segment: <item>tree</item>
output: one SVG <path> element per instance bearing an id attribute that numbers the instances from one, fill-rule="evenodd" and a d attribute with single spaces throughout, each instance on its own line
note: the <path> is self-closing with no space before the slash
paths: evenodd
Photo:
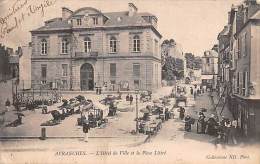
<path id="1" fill-rule="evenodd" d="M 168 39 L 164 40 L 161 46 L 161 51 L 162 69 L 162 79 L 164 80 L 171 81 L 176 79 L 180 79 L 184 77 L 184 61 L 180 59 L 176 58 L 173 57 L 169 55 L 169 52 L 171 48 L 175 48 L 177 44 L 174 39 L 166 40 Z"/>

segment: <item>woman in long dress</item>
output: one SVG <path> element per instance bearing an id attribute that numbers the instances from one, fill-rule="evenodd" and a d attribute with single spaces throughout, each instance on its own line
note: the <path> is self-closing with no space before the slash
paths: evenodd
<path id="1" fill-rule="evenodd" d="M 212 116 L 208 119 L 207 124 L 207 134 L 215 136 L 216 134 L 217 136 L 217 131 L 216 127 L 218 124 L 216 120 L 214 119 L 214 115 L 210 115 Z"/>
<path id="2" fill-rule="evenodd" d="M 189 115 L 187 115 L 184 120 L 185 124 L 185 131 L 190 132 L 191 130 L 192 119 L 191 118 Z"/>
<path id="3" fill-rule="evenodd" d="M 205 131 L 205 117 L 203 113 L 201 111 L 199 114 L 199 118 L 197 122 L 197 132 L 198 134 L 203 133 L 204 135 Z"/>

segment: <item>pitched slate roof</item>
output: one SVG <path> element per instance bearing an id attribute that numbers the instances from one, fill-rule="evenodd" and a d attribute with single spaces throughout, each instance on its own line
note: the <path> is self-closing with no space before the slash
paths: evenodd
<path id="1" fill-rule="evenodd" d="M 50 22 L 50 23 L 35 30 L 32 31 L 35 31 L 49 30 L 62 29 L 70 29 L 72 26 L 69 24 L 68 24 L 67 20 L 63 20 L 60 18 L 56 18 L 52 19 L 45 22 Z"/>
<path id="2" fill-rule="evenodd" d="M 128 11 L 124 11 L 120 12 L 113 12 L 103 13 L 101 14 L 107 18 L 107 21 L 100 27 L 113 27 L 132 26 L 137 26 L 150 25 L 152 24 L 148 22 L 142 17 L 149 16 L 154 17 L 157 19 L 153 14 L 145 12 L 141 13 L 137 13 L 130 17 L 129 15 L 128 17 Z M 72 25 L 68 23 L 68 21 L 69 17 L 67 20 L 62 20 L 62 18 L 54 18 L 44 22 L 48 25 L 45 25 L 37 29 L 31 31 L 43 31 L 65 29 L 71 29 L 72 27 Z M 72 16 L 80 12 L 85 9 L 87 9 L 90 7 L 85 7 L 75 11 L 72 15 Z"/>
<path id="3" fill-rule="evenodd" d="M 104 26 L 129 26 L 142 25 L 146 25 L 149 23 L 142 18 L 143 14 L 141 13 L 134 14 L 134 15 L 130 17 L 129 18 L 128 13 L 127 11 L 125 12 L 118 12 L 104 13 L 104 15 L 108 17 L 108 19 L 105 23 Z M 118 18 L 121 18 L 120 22 L 119 20 L 118 22 Z"/>

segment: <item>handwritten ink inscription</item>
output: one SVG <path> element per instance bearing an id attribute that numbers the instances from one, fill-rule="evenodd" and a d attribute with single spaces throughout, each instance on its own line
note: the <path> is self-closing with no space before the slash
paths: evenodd
<path id="1" fill-rule="evenodd" d="M 47 7 L 53 6 L 56 2 L 56 0 L 45 0 L 41 2 L 34 0 L 16 0 L 11 6 L 8 10 L 8 12 L 2 17 L 0 17 L 0 38 L 4 38 L 7 34 L 11 33 L 12 31 L 22 26 L 23 22 L 28 18 L 37 13 L 40 13 L 42 17 L 45 15 L 45 11 Z M 34 2 L 33 4 L 31 3 Z"/>

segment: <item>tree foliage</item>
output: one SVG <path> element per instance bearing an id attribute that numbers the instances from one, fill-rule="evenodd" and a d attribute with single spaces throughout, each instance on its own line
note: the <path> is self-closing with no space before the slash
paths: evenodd
<path id="1" fill-rule="evenodd" d="M 184 62 L 182 60 L 174 58 L 170 56 L 167 56 L 165 62 L 164 66 L 162 68 L 162 79 L 165 80 L 169 81 L 182 78 L 184 77 Z"/>
<path id="2" fill-rule="evenodd" d="M 161 46 L 161 50 L 162 68 L 162 79 L 165 80 L 169 81 L 182 78 L 184 77 L 184 64 L 183 60 L 176 58 L 173 57 L 169 55 L 169 53 L 170 49 L 175 47 L 176 45 L 176 43 L 174 39 L 166 40 L 168 39 L 164 40 Z"/>
<path id="3" fill-rule="evenodd" d="M 195 56 L 191 53 L 185 53 L 186 63 L 186 67 L 192 69 L 201 69 L 202 65 L 202 61 L 200 57 Z"/>

